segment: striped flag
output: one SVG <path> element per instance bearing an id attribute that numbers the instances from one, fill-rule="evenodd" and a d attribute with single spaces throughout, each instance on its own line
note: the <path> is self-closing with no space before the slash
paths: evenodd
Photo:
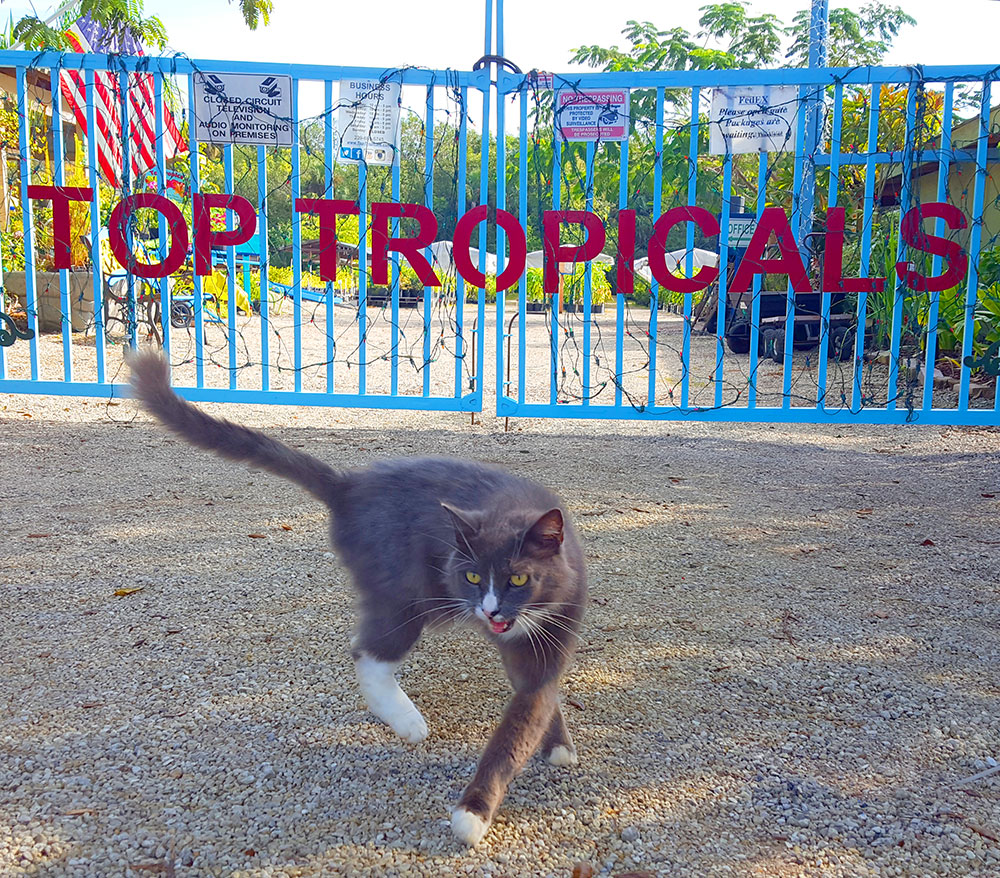
<path id="1" fill-rule="evenodd" d="M 103 176 L 116 189 L 122 188 L 122 151 L 121 94 L 119 73 L 94 71 L 94 104 L 97 130 L 96 139 L 98 162 Z M 127 101 L 130 161 L 133 180 L 156 166 L 156 131 L 154 78 L 150 73 L 128 73 Z M 138 42 L 128 34 L 118 39 L 87 15 L 77 21 L 66 35 L 77 52 L 108 54 L 116 53 L 142 55 L 143 51 Z M 61 92 L 74 114 L 78 128 L 88 137 L 86 81 L 84 71 L 62 71 L 60 83 Z M 163 146 L 165 161 L 187 149 L 171 110 L 163 106 Z"/>

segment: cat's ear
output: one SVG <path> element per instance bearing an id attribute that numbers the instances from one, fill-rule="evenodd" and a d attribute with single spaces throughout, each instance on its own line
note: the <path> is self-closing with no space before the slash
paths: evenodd
<path id="1" fill-rule="evenodd" d="M 456 535 L 462 540 L 467 542 L 473 538 L 479 531 L 479 517 L 476 513 L 460 510 L 442 501 L 441 506 L 448 514 L 455 529 Z"/>
<path id="2" fill-rule="evenodd" d="M 564 536 L 564 520 L 560 508 L 555 508 L 541 515 L 527 530 L 523 543 L 524 552 L 542 558 L 552 557 L 560 551 Z"/>

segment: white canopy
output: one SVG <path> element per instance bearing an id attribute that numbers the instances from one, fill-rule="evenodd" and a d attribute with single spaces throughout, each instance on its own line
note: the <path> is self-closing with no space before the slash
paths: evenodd
<path id="1" fill-rule="evenodd" d="M 544 257 L 544 250 L 531 251 L 527 254 L 526 267 L 538 269 L 543 267 Z M 612 256 L 600 252 L 591 262 L 602 265 L 613 265 L 615 260 Z M 569 266 L 573 263 L 561 263 L 562 266 Z"/>
<path id="2" fill-rule="evenodd" d="M 688 251 L 684 248 L 665 253 L 665 260 L 668 271 L 675 274 L 682 274 L 686 272 Z M 718 264 L 719 254 L 699 248 L 693 248 L 691 252 L 692 256 L 693 270 L 697 271 L 704 266 L 714 267 Z M 643 257 L 635 262 L 634 273 L 650 284 L 654 280 L 648 265 L 648 257 Z"/>
<path id="3" fill-rule="evenodd" d="M 451 240 L 439 240 L 430 245 L 432 253 L 432 266 L 439 277 L 455 276 L 458 272 L 453 257 L 453 245 Z M 497 270 L 497 255 L 486 252 L 486 273 L 495 275 Z M 470 248 L 469 253 L 473 265 L 478 269 L 480 265 L 479 250 Z"/>

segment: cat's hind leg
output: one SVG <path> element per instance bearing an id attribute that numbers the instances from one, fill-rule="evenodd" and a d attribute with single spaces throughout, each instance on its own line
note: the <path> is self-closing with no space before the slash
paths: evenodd
<path id="1" fill-rule="evenodd" d="M 408 743 L 418 743 L 428 736 L 428 727 L 422 715 L 396 681 L 395 672 L 420 635 L 423 624 L 401 613 L 388 616 L 364 615 L 357 635 L 352 642 L 352 653 L 360 689 L 370 711 L 388 724 L 398 736 Z"/>

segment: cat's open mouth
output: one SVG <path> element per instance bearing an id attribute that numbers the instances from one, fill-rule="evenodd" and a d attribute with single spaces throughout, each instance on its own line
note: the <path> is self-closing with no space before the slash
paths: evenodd
<path id="1" fill-rule="evenodd" d="M 501 622 L 495 621 L 491 619 L 488 622 L 492 631 L 497 634 L 503 633 L 509 630 L 514 625 L 514 620 L 508 620 Z"/>

